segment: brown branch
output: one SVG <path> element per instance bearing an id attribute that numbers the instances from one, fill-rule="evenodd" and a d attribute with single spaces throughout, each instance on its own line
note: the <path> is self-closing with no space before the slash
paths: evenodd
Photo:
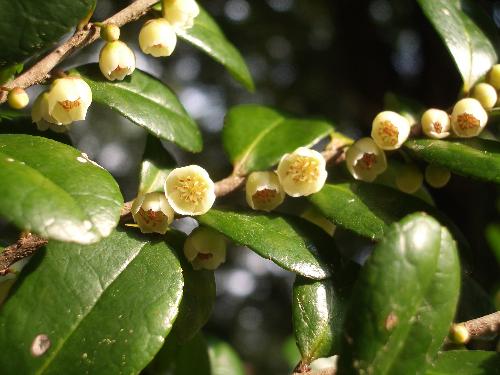
<path id="1" fill-rule="evenodd" d="M 0 254 L 0 276 L 6 275 L 9 271 L 9 267 L 13 264 L 20 260 L 32 255 L 41 247 L 47 244 L 49 242 L 47 240 L 40 237 L 31 233 L 27 233 L 22 235 L 16 243 L 9 246 Z"/>
<path id="2" fill-rule="evenodd" d="M 453 341 L 463 344 L 467 343 L 471 338 L 484 336 L 495 335 L 500 332 L 500 311 L 461 323 L 454 324 L 450 330 L 450 336 Z"/>
<path id="3" fill-rule="evenodd" d="M 90 44 L 97 40 L 100 35 L 100 29 L 89 22 L 82 30 L 78 31 L 69 39 L 39 61 L 32 67 L 4 86 L 9 89 L 16 87 L 26 88 L 43 82 L 50 76 L 50 72 L 63 60 L 73 52 Z M 144 15 L 158 0 L 137 0 L 111 17 L 102 22 L 104 24 L 113 24 L 120 26 L 137 19 Z M 6 101 L 8 92 L 0 91 L 0 104 Z"/>

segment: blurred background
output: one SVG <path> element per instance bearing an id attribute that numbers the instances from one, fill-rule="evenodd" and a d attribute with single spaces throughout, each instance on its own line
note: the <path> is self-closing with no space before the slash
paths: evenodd
<path id="1" fill-rule="evenodd" d="M 200 4 L 207 9 L 246 59 L 256 84 L 256 93 L 249 93 L 236 83 L 222 67 L 186 43 L 179 41 L 173 57 L 157 59 L 144 55 L 138 49 L 137 35 L 144 20 L 130 24 L 122 29 L 122 39 L 135 49 L 138 68 L 154 75 L 170 86 L 202 129 L 204 137 L 204 152 L 191 156 L 169 144 L 165 146 L 181 164 L 197 163 L 208 169 L 215 181 L 230 173 L 231 167 L 222 149 L 219 135 L 227 108 L 240 103 L 261 103 L 300 116 L 325 118 L 335 124 L 337 129 L 355 138 L 369 134 L 372 118 L 384 108 L 384 98 L 389 92 L 410 98 L 428 107 L 448 108 L 456 99 L 461 87 L 460 77 L 446 49 L 414 0 L 201 0 Z M 291 315 L 291 287 L 294 276 L 244 248 L 237 247 L 230 249 L 228 262 L 217 271 L 217 299 L 214 313 L 205 331 L 230 342 L 242 357 L 250 374 L 287 374 L 298 357 L 293 347 Z M 431 191 L 437 206 L 451 217 L 471 243 L 472 252 L 464 257 L 464 268 L 492 297 L 498 289 L 499 266 L 494 250 L 500 253 L 499 191 L 496 186 L 454 176 L 445 189 Z M 147 133 L 120 116 L 93 105 L 86 122 L 73 125 L 70 135 L 75 145 L 111 172 L 119 182 L 126 200 L 133 199 L 137 191 L 139 167 Z M 103 42 L 97 42 L 64 63 L 66 68 L 88 62 L 96 62 Z M 129 1 L 99 0 L 93 20 L 102 20 L 127 5 Z M 500 26 L 500 1 L 477 1 L 494 19 L 497 34 Z M 197 224 L 187 218 L 179 225 L 188 232 Z M 498 124 L 489 125 L 490 137 L 498 137 Z M 239 193 L 227 199 L 243 201 Z"/>

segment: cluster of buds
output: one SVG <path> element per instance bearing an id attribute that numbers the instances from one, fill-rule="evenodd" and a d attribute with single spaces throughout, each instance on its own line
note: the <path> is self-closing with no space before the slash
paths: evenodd
<path id="1" fill-rule="evenodd" d="M 67 130 L 67 126 L 76 121 L 84 120 L 88 109 L 92 101 L 92 93 L 90 87 L 84 80 L 77 76 L 70 76 L 56 79 L 48 90 L 39 95 L 34 104 L 32 110 L 32 121 L 35 122 L 39 130 L 46 130 L 49 128 L 57 132 L 62 132 Z"/>
<path id="2" fill-rule="evenodd" d="M 101 36 L 106 42 L 100 52 L 99 59 L 99 67 L 103 75 L 110 81 L 118 80 L 122 80 L 127 76 L 132 74 L 135 69 L 136 63 L 134 52 L 123 42 L 119 40 L 120 34 L 120 29 L 114 24 L 101 26 Z"/>

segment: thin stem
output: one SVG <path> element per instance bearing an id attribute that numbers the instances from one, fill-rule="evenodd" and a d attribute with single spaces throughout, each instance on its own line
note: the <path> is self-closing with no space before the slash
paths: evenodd
<path id="1" fill-rule="evenodd" d="M 450 335 L 453 341 L 463 344 L 467 343 L 471 338 L 492 335 L 497 335 L 500 331 L 500 311 L 484 316 L 461 323 L 454 324 L 450 330 Z"/>
<path id="2" fill-rule="evenodd" d="M 43 82 L 48 78 L 51 71 L 63 60 L 76 50 L 91 44 L 99 38 L 100 34 L 100 28 L 88 23 L 83 29 L 78 31 L 69 39 L 39 61 L 28 70 L 4 86 L 9 89 L 16 87 L 26 88 Z M 124 9 L 102 22 L 104 24 L 112 23 L 120 27 L 139 18 L 146 13 L 158 0 L 136 0 Z M 6 92 L 0 91 L 0 104 L 6 101 L 7 97 Z"/>
<path id="3" fill-rule="evenodd" d="M 22 235 L 16 243 L 9 246 L 0 254 L 0 276 L 6 275 L 9 271 L 9 267 L 13 264 L 22 259 L 32 255 L 41 247 L 47 244 L 49 242 L 47 240 L 40 237 L 31 233 L 27 233 Z"/>

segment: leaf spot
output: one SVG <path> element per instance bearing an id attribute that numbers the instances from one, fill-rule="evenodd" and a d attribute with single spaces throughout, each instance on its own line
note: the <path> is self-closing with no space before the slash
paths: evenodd
<path id="1" fill-rule="evenodd" d="M 38 334 L 34 339 L 31 346 L 31 353 L 34 357 L 38 357 L 42 355 L 50 348 L 51 344 L 51 342 L 48 336 L 44 334 Z"/>
<path id="2" fill-rule="evenodd" d="M 397 315 L 393 312 L 391 312 L 387 317 L 385 321 L 385 326 L 386 330 L 390 331 L 391 330 L 398 324 L 398 319 Z"/>

